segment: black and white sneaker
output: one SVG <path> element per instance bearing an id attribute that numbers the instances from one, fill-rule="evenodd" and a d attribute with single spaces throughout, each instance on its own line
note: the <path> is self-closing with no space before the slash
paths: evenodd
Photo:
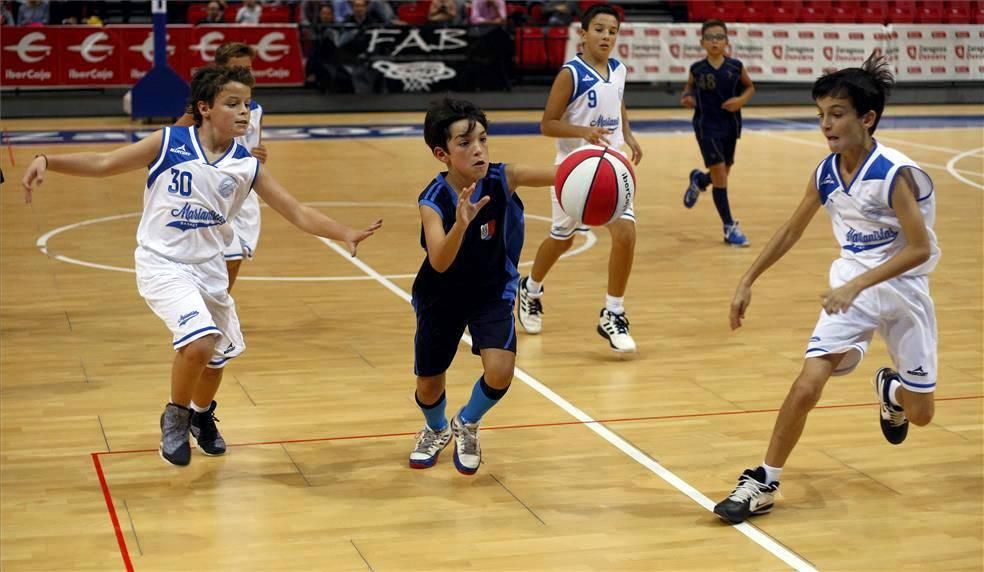
<path id="1" fill-rule="evenodd" d="M 903 409 L 892 404 L 889 395 L 892 380 L 899 379 L 898 372 L 886 366 L 877 372 L 873 381 L 873 385 L 880 402 L 880 424 L 881 430 L 886 440 L 895 445 L 900 444 L 906 439 L 909 425 Z"/>
<path id="2" fill-rule="evenodd" d="M 597 332 L 603 337 L 607 339 L 613 351 L 621 353 L 629 353 L 637 351 L 636 344 L 629 332 L 629 322 L 625 314 L 617 314 L 610 312 L 606 307 L 601 310 Z"/>
<path id="3" fill-rule="evenodd" d="M 775 496 L 778 492 L 779 482 L 765 483 L 766 477 L 765 471 L 761 466 L 753 470 L 747 468 L 739 478 L 737 485 L 729 496 L 714 507 L 714 511 L 721 519 L 733 524 L 738 524 L 753 516 L 769 513 L 773 509 Z"/>
<path id="4" fill-rule="evenodd" d="M 533 294 L 528 291 L 527 284 L 530 276 L 526 276 L 520 282 L 517 309 L 517 315 L 519 323 L 528 334 L 537 334 L 541 332 L 542 326 L 542 318 L 543 310 L 541 300 L 543 293 L 542 287 L 539 293 Z"/>
<path id="5" fill-rule="evenodd" d="M 160 422 L 162 435 L 159 450 L 161 458 L 172 465 L 183 466 L 190 464 L 189 428 L 192 410 L 169 402 L 162 414 Z"/>
<path id="6" fill-rule="evenodd" d="M 198 447 L 205 455 L 212 456 L 216 456 L 223 455 L 226 451 L 226 444 L 218 430 L 216 424 L 220 420 L 213 415 L 218 403 L 213 400 L 206 412 L 193 412 L 191 418 L 190 430 L 192 435 L 196 440 Z"/>

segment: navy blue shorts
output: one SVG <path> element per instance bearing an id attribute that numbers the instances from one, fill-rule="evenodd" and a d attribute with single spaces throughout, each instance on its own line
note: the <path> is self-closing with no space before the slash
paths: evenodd
<path id="1" fill-rule="evenodd" d="M 479 355 L 482 349 L 503 349 L 516 353 L 516 341 L 513 309 L 515 301 L 498 299 L 467 307 L 451 303 L 434 303 L 421 307 L 414 305 L 417 316 L 417 328 L 414 341 L 415 361 L 414 369 L 416 375 L 426 377 L 438 375 L 446 371 L 453 360 L 466 325 L 472 338 L 472 354 Z"/>
<path id="2" fill-rule="evenodd" d="M 737 139 L 736 137 L 729 135 L 708 135 L 702 138 L 697 138 L 701 153 L 706 167 L 722 163 L 728 166 L 733 165 Z"/>

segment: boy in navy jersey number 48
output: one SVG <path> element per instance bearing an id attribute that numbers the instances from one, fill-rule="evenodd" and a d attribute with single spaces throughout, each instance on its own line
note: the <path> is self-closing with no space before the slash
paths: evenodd
<path id="1" fill-rule="evenodd" d="M 691 209 L 706 186 L 712 183 L 714 203 L 724 226 L 724 241 L 728 244 L 741 247 L 748 246 L 748 241 L 731 215 L 727 192 L 728 176 L 733 163 L 737 140 L 741 133 L 741 109 L 753 96 L 755 88 L 742 63 L 725 55 L 728 40 L 726 25 L 719 20 L 707 20 L 701 27 L 701 44 L 708 56 L 692 65 L 681 103 L 686 107 L 694 109 L 693 126 L 708 173 L 696 169 L 690 172 L 690 182 L 684 196 L 684 206 Z"/>
<path id="2" fill-rule="evenodd" d="M 421 220 L 421 245 L 427 253 L 413 285 L 413 304 L 417 318 L 415 345 L 416 400 L 425 418 L 425 426 L 418 434 L 409 462 L 411 468 L 430 468 L 451 439 L 455 439 L 454 462 L 458 471 L 469 476 L 478 470 L 481 460 L 478 432 L 481 417 L 503 397 L 512 381 L 515 363 L 516 341 L 513 313 L 519 278 L 517 267 L 524 238 L 523 204 L 514 191 L 522 186 L 546 187 L 552 184 L 556 168 L 535 168 L 489 162 L 485 113 L 467 101 L 446 99 L 433 103 L 426 114 L 424 132 L 429 150 L 448 169 L 432 180 L 417 199 Z M 472 353 L 481 356 L 484 373 L 475 383 L 467 404 L 448 422 L 445 413 L 446 374 L 466 326 L 472 338 Z"/>

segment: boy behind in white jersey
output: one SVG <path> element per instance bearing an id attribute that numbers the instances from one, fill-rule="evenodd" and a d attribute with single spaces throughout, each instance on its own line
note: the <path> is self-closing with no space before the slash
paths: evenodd
<path id="1" fill-rule="evenodd" d="M 617 39 L 620 25 L 619 13 L 608 4 L 598 4 L 588 9 L 582 19 L 583 52 L 564 65 L 554 81 L 541 122 L 541 130 L 545 136 L 558 138 L 556 163 L 560 164 L 573 150 L 587 144 L 600 145 L 619 150 L 625 145 L 629 146 L 634 164 L 638 164 L 642 157 L 642 150 L 632 134 L 623 100 L 626 71 L 625 65 L 610 56 Z M 636 233 L 633 206 L 632 201 L 622 217 L 606 226 L 613 237 L 608 268 L 608 288 L 605 305 L 600 314 L 597 330 L 615 352 L 634 352 L 637 345 L 629 333 L 629 325 L 624 306 L 624 296 L 633 261 Z M 575 233 L 589 231 L 562 210 L 552 187 L 552 222 L 550 234 L 539 246 L 530 275 L 521 280 L 517 312 L 520 324 L 528 334 L 538 334 L 542 328 L 542 284 L 548 272 L 573 243 Z"/>
<path id="2" fill-rule="evenodd" d="M 144 208 L 137 232 L 135 259 L 138 290 L 150 307 L 172 331 L 172 345 L 176 352 L 171 374 L 170 399 L 161 417 L 160 457 L 176 466 L 190 463 L 189 433 L 192 421 L 192 404 L 212 404 L 226 361 L 243 353 L 245 346 L 233 298 L 228 292 L 228 276 L 222 251 L 233 235 L 228 219 L 235 215 L 252 188 L 276 211 L 304 232 L 345 242 L 354 257 L 357 245 L 382 225 L 378 220 L 362 231 L 351 229 L 300 203 L 270 175 L 235 139 L 245 134 L 249 124 L 249 105 L 253 80 L 248 68 L 207 66 L 196 71 L 190 88 L 196 126 L 164 128 L 136 143 L 105 153 L 78 153 L 54 156 L 38 155 L 29 165 L 22 180 L 26 202 L 30 202 L 34 183 L 41 184 L 48 169 L 76 176 L 105 177 L 150 166 L 144 196 Z M 224 454 L 224 441 L 219 449 L 207 448 L 199 438 L 199 446 L 205 454 Z"/>
<path id="3" fill-rule="evenodd" d="M 880 424 L 884 437 L 894 445 L 906 439 L 909 421 L 922 427 L 932 421 L 937 373 L 937 331 L 934 306 L 929 293 L 928 276 L 941 257 L 934 232 L 935 200 L 931 178 L 904 154 L 879 144 L 872 136 L 881 117 L 888 92 L 894 83 L 888 64 L 873 54 L 861 68 L 848 68 L 818 78 L 811 92 L 818 108 L 821 129 L 831 152 L 810 175 L 805 196 L 788 221 L 778 230 L 738 284 L 729 312 L 732 330 L 740 327 L 751 300 L 751 286 L 757 278 L 791 249 L 821 206 L 830 213 L 834 234 L 842 248 L 830 271 L 830 289 L 820 295 L 822 310 L 808 343 L 802 370 L 789 391 L 777 417 L 764 462 L 755 469 L 745 470 L 730 496 L 716 505 L 714 512 L 727 522 L 739 523 L 751 516 L 771 512 L 782 469 L 801 435 L 808 417 L 830 376 L 848 374 L 858 366 L 876 330 L 883 336 L 896 369 L 880 368 L 872 381 L 880 403 Z"/>

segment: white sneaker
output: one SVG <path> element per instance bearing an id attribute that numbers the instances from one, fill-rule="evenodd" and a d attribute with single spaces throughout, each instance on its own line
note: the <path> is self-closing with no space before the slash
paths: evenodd
<path id="1" fill-rule="evenodd" d="M 451 420 L 451 427 L 455 439 L 454 462 L 457 469 L 461 474 L 472 475 L 477 471 L 481 462 L 481 451 L 479 439 L 479 423 L 469 424 L 462 421 L 460 413 Z"/>
<path id="2" fill-rule="evenodd" d="M 629 322 L 625 314 L 616 314 L 612 313 L 606 309 L 602 309 L 597 330 L 600 335 L 608 340 L 612 349 L 617 352 L 630 353 L 636 351 L 636 344 L 629 333 Z"/>
<path id="3" fill-rule="evenodd" d="M 436 431 L 426 426 L 417 434 L 415 448 L 411 453 L 409 459 L 409 467 L 417 469 L 429 468 L 435 464 L 441 451 L 449 444 L 452 436 L 452 431 L 450 425 L 446 426 L 442 431 Z"/>
<path id="4" fill-rule="evenodd" d="M 539 293 L 531 294 L 526 287 L 530 276 L 526 276 L 520 281 L 519 288 L 519 298 L 517 306 L 518 321 L 526 333 L 535 335 L 541 332 L 542 326 L 542 315 L 543 311 L 542 307 L 541 298 L 543 294 L 543 288 Z"/>

